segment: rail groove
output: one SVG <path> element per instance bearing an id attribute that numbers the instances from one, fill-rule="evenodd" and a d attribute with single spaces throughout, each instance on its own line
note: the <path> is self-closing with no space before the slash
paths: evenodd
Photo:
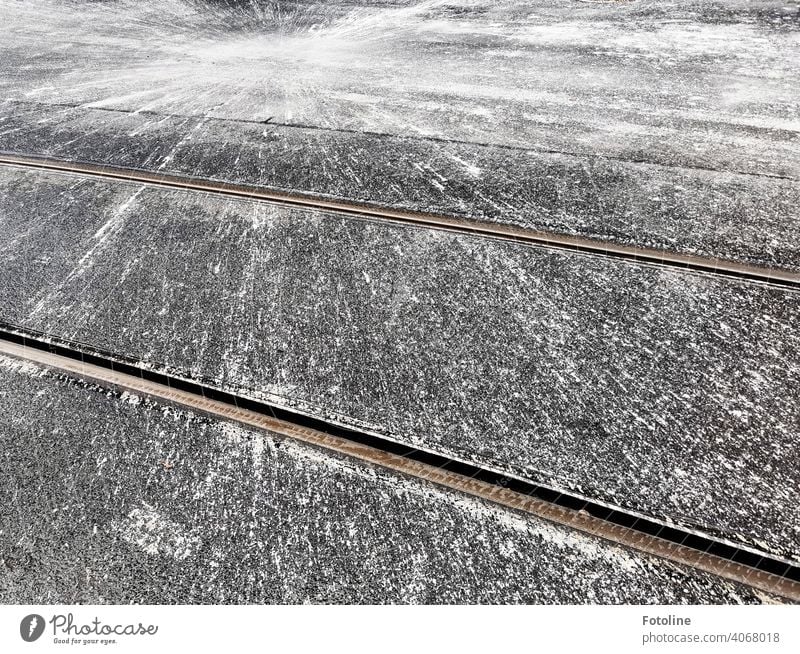
<path id="1" fill-rule="evenodd" d="M 659 249 L 624 245 L 602 240 L 542 231 L 516 226 L 430 213 L 393 209 L 370 204 L 340 200 L 300 193 L 186 177 L 164 173 L 6 153 L 0 153 L 0 165 L 38 169 L 100 178 L 121 180 L 172 189 L 191 190 L 232 197 L 272 202 L 286 205 L 333 212 L 361 218 L 434 229 L 532 245 L 536 245 L 622 259 L 636 262 L 793 288 L 800 288 L 800 274 L 788 270 L 752 265 L 727 259 L 677 253 Z"/>
<path id="2" fill-rule="evenodd" d="M 218 418 L 229 420 L 329 450 L 542 518 L 618 544 L 800 602 L 800 567 L 796 563 L 678 526 L 664 524 L 643 516 L 529 482 L 430 452 L 416 449 L 379 436 L 349 428 L 210 387 L 198 382 L 136 366 L 135 360 L 120 361 L 100 353 L 82 350 L 75 344 L 60 344 L 10 326 L 0 326 L 0 354 L 27 361 L 102 385 L 132 392 Z"/>

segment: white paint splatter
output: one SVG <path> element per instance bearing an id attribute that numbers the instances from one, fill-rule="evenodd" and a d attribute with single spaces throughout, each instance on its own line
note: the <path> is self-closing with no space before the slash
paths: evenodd
<path id="1" fill-rule="evenodd" d="M 124 540 L 139 547 L 150 555 L 166 555 L 178 560 L 184 560 L 191 556 L 199 547 L 202 541 L 198 536 L 192 534 L 179 524 L 164 517 L 153 507 L 143 502 L 141 508 L 136 508 L 130 512 L 125 520 L 112 522 L 112 527 L 119 533 Z"/>
<path id="2" fill-rule="evenodd" d="M 0 355 L 0 368 L 8 372 L 22 374 L 35 377 L 45 376 L 48 371 L 44 368 L 35 364 L 5 355 Z"/>

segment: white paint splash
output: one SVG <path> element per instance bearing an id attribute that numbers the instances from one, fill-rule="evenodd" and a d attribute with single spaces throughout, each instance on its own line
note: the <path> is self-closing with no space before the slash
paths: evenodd
<path id="1" fill-rule="evenodd" d="M 165 555 L 180 561 L 188 558 L 198 549 L 202 541 L 198 536 L 192 534 L 179 524 L 164 517 L 153 507 L 143 502 L 141 508 L 137 508 L 131 511 L 125 520 L 112 522 L 112 527 L 119 533 L 124 540 L 139 547 L 150 555 Z"/>
<path id="2" fill-rule="evenodd" d="M 79 261 L 76 269 L 71 275 L 79 275 L 92 261 L 94 252 L 103 246 L 110 237 L 117 232 L 121 226 L 123 217 L 139 195 L 141 194 L 145 187 L 141 186 L 113 211 L 106 222 L 97 230 L 93 236 L 95 243 L 84 255 Z"/>
<path id="3" fill-rule="evenodd" d="M 46 376 L 47 370 L 41 366 L 5 355 L 0 355 L 0 368 L 7 372 L 20 374 L 35 377 Z"/>

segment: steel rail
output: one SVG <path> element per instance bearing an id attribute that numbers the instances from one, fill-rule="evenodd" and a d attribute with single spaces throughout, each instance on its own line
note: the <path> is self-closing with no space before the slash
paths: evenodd
<path id="1" fill-rule="evenodd" d="M 599 239 L 550 232 L 470 218 L 390 208 L 364 203 L 275 189 L 237 184 L 165 173 L 7 153 L 0 153 L 0 165 L 44 170 L 105 179 L 121 180 L 164 188 L 197 191 L 231 197 L 270 202 L 397 224 L 410 225 L 488 238 L 617 258 L 630 261 L 793 288 L 800 288 L 800 274 L 790 270 L 753 265 L 728 259 L 680 253 L 661 249 L 625 245 Z"/>
<path id="2" fill-rule="evenodd" d="M 666 526 L 621 509 L 611 509 L 580 497 L 553 491 L 468 464 L 425 452 L 352 429 L 345 429 L 318 419 L 303 419 L 286 410 L 221 391 L 178 377 L 143 369 L 82 351 L 5 329 L 0 334 L 0 353 L 107 387 L 131 392 L 220 419 L 232 421 L 354 458 L 365 463 L 375 465 L 547 520 L 638 551 L 684 565 L 800 603 L 800 565 L 764 553 L 740 548 L 677 526 Z"/>

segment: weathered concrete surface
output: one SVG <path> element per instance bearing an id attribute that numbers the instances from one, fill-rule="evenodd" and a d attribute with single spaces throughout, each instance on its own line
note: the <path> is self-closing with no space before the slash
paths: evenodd
<path id="1" fill-rule="evenodd" d="M 598 3 L 556 0 L 291 3 L 245 2 L 95 2 L 42 0 L 30 3 L 0 0 L 6 25 L 0 55 L 0 149 L 138 167 L 461 215 L 633 244 L 798 269 L 800 150 L 800 8 L 795 0 L 661 1 Z"/>
<path id="2" fill-rule="evenodd" d="M 120 396 L 0 356 L 0 601 L 7 603 L 297 603 L 301 602 L 424 603 L 756 603 L 775 599 L 739 585 L 645 555 L 412 479 L 297 443 L 159 405 L 128 394 Z"/>
<path id="3" fill-rule="evenodd" d="M 800 293 L 762 285 L 674 271 L 605 258 L 344 218 L 334 215 L 210 195 L 5 168 L 0 176 L 0 258 L 0 320 L 207 380 L 224 388 L 381 433 L 396 439 L 613 503 L 800 559 L 800 382 Z"/>

